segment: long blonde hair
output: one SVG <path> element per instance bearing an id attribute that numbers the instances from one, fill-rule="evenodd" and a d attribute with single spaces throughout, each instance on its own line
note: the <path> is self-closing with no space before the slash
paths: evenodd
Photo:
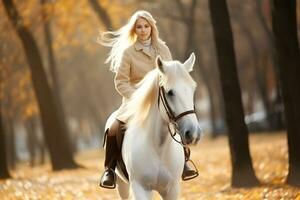
<path id="1" fill-rule="evenodd" d="M 164 43 L 159 37 L 159 33 L 157 29 L 155 20 L 149 12 L 143 10 L 139 10 L 134 13 L 129 20 L 128 23 L 116 31 L 109 31 L 100 33 L 100 37 L 98 38 L 98 42 L 104 46 L 112 47 L 108 57 L 104 63 L 110 63 L 110 71 L 116 72 L 121 62 L 124 50 L 133 44 L 137 39 L 137 37 L 134 30 L 137 19 L 141 17 L 147 20 L 151 27 L 151 34 L 152 44 L 154 48 L 157 48 L 159 43 Z"/>

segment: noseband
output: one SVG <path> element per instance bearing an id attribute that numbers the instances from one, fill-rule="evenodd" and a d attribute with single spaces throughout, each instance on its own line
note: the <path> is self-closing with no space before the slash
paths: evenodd
<path id="1" fill-rule="evenodd" d="M 184 141 L 181 134 L 180 135 L 178 124 L 178 120 L 182 118 L 184 116 L 190 114 L 196 114 L 196 113 L 195 109 L 186 111 L 181 113 L 176 116 L 172 110 L 167 100 L 166 96 L 166 92 L 163 86 L 160 86 L 159 88 L 158 103 L 158 107 L 161 100 L 169 119 L 168 125 L 168 129 L 170 134 L 175 141 L 179 143 L 183 146 L 187 146 L 186 145 L 183 141 Z M 175 131 L 173 134 L 171 130 L 169 124 L 170 124 L 174 125 Z M 181 139 L 181 141 L 178 141 L 175 137 L 176 133 L 179 133 L 179 135 Z"/>

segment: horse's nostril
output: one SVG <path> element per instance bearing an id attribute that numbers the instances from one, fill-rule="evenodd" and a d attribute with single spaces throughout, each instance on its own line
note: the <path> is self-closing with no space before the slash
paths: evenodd
<path id="1" fill-rule="evenodd" d="M 185 136 L 187 140 L 191 140 L 192 138 L 191 132 L 192 131 L 188 130 L 185 132 Z"/>

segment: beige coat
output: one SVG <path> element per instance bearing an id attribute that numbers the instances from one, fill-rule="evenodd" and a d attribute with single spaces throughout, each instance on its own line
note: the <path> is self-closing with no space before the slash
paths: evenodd
<path id="1" fill-rule="evenodd" d="M 143 47 L 141 43 L 137 42 L 129 47 L 124 51 L 122 60 L 120 65 L 116 73 L 115 80 L 114 79 L 116 89 L 123 98 L 122 103 L 117 112 L 117 119 L 126 123 L 129 116 L 126 116 L 124 112 L 125 110 L 125 105 L 127 104 L 128 100 L 136 88 L 135 85 L 150 71 L 155 68 L 155 60 L 157 55 L 161 56 L 163 60 L 172 60 L 171 54 L 168 47 L 164 44 L 160 43 L 156 51 L 150 51 Z"/>

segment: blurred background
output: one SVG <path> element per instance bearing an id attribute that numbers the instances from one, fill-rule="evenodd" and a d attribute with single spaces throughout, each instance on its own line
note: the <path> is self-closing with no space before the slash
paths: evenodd
<path id="1" fill-rule="evenodd" d="M 226 126 L 224 120 L 224 111 L 221 93 L 212 28 L 209 15 L 208 0 L 202 0 L 79 0 L 75 1 L 67 0 L 15 0 L 15 5 L 22 18 L 17 22 L 26 26 L 31 33 L 38 48 L 39 56 L 45 71 L 47 80 L 60 111 L 60 115 L 66 124 L 66 133 L 71 145 L 73 153 L 86 149 L 93 149 L 102 148 L 103 129 L 107 118 L 121 103 L 121 98 L 115 90 L 113 81 L 114 75 L 109 69 L 109 65 L 104 63 L 109 50 L 96 42 L 100 31 L 116 30 L 126 23 L 131 14 L 140 8 L 151 12 L 156 20 L 161 37 L 169 47 L 174 59 L 184 61 L 191 52 L 195 52 L 197 61 L 196 66 L 192 75 L 198 84 L 196 95 L 196 106 L 199 120 L 207 135 L 215 137 L 226 133 Z M 246 123 L 250 132 L 273 131 L 285 129 L 282 104 L 274 69 L 274 58 L 271 25 L 271 8 L 268 0 L 227 0 L 233 30 L 235 50 L 238 66 L 238 73 L 241 89 Z M 47 153 L 38 104 L 31 78 L 31 72 L 22 43 L 5 12 L 3 4 L 0 4 L 0 37 L 1 113 L 6 135 L 10 168 L 20 161 L 28 160 L 32 166 L 44 162 Z"/>

